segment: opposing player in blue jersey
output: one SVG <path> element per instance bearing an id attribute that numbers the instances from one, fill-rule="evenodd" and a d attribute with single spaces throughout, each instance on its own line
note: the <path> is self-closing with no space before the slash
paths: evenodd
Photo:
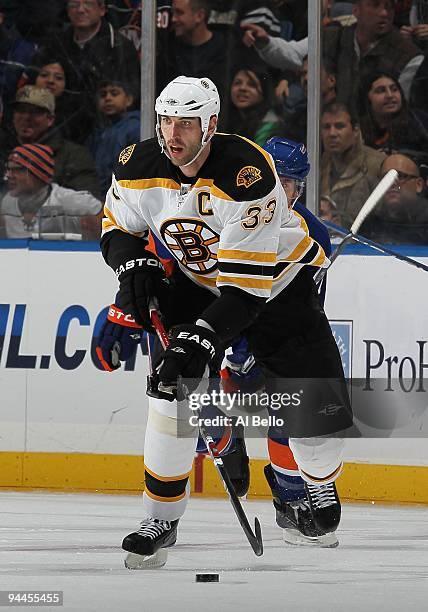
<path id="1" fill-rule="evenodd" d="M 283 538 L 289 544 L 329 547 L 337 547 L 338 541 L 335 532 L 321 534 L 313 522 L 303 480 L 288 444 L 288 439 L 273 436 L 268 438 L 270 462 L 265 468 L 265 475 L 273 494 L 273 501 L 276 511 L 276 520 L 278 525 L 283 528 Z M 309 233 L 323 248 L 327 256 L 331 254 L 331 243 L 327 229 L 298 199 L 303 195 L 306 179 L 310 169 L 306 148 L 303 144 L 274 136 L 265 145 L 264 149 L 270 153 L 275 163 L 275 167 L 288 200 L 289 206 L 302 216 L 308 227 Z M 243 388 L 254 380 L 260 380 L 260 369 L 255 365 L 245 339 L 240 339 L 233 344 L 231 354 L 226 357 L 225 369 L 229 386 L 234 384 L 239 388 Z M 326 276 L 319 290 L 320 304 L 324 304 L 326 284 Z"/>

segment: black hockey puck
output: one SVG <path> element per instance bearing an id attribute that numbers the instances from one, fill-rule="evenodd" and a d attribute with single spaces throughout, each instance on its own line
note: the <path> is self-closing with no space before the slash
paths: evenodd
<path id="1" fill-rule="evenodd" d="M 219 574 L 215 573 L 207 573 L 203 574 L 196 574 L 196 582 L 219 582 Z"/>

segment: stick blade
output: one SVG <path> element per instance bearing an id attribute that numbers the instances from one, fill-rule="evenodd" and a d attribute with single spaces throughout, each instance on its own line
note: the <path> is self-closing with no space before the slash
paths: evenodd
<path id="1" fill-rule="evenodd" d="M 260 523 L 258 518 L 256 516 L 255 518 L 255 528 L 254 530 L 256 541 L 251 543 L 254 552 L 255 552 L 256 556 L 262 556 L 263 554 L 263 542 Z"/>

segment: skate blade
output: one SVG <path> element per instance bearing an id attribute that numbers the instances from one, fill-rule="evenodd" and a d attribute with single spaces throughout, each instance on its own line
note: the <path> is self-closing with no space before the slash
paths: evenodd
<path id="1" fill-rule="evenodd" d="M 145 570 L 156 569 L 162 567 L 166 564 L 168 553 L 165 548 L 161 548 L 153 555 L 141 555 L 134 553 L 128 553 L 125 559 L 124 563 L 126 568 L 132 570 Z"/>
<path id="2" fill-rule="evenodd" d="M 285 543 L 290 545 L 312 547 L 335 548 L 340 544 L 334 532 L 315 537 L 305 536 L 295 529 L 285 528 L 283 531 L 283 538 Z"/>

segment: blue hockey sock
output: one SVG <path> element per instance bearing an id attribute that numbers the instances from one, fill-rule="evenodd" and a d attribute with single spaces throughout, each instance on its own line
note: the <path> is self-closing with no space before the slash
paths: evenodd
<path id="1" fill-rule="evenodd" d="M 275 489 L 273 493 L 280 501 L 285 502 L 295 501 L 303 498 L 306 496 L 303 479 L 298 475 L 292 475 L 283 473 L 279 471 L 273 466 L 271 466 L 275 478 L 276 484 Z"/>

